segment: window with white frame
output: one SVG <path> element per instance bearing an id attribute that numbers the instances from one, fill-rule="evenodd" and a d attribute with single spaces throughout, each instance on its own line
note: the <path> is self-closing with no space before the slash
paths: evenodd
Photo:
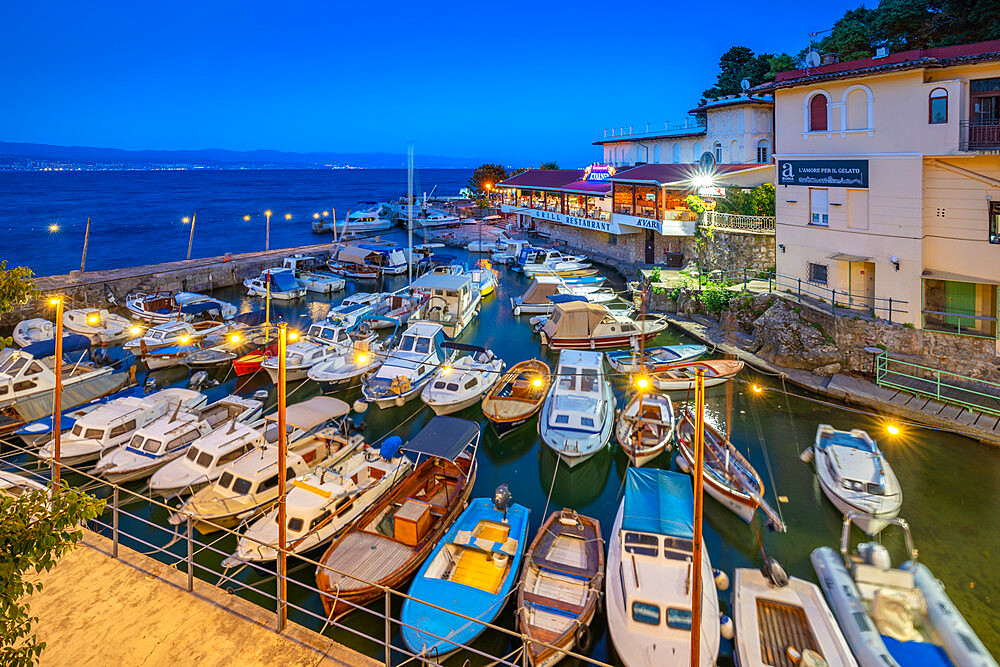
<path id="1" fill-rule="evenodd" d="M 765 140 L 760 140 L 757 145 L 757 163 L 767 163 L 771 161 L 769 146 L 769 143 Z"/>
<path id="2" fill-rule="evenodd" d="M 808 263 L 808 278 L 809 282 L 826 285 L 828 280 L 828 265 L 813 263 Z"/>
<path id="3" fill-rule="evenodd" d="M 722 153 L 723 150 L 721 142 L 716 142 L 713 146 L 713 152 L 715 159 L 716 164 L 723 164 Z"/>
<path id="4" fill-rule="evenodd" d="M 672 149 L 672 162 L 676 164 L 680 162 L 680 147 L 679 143 L 674 143 Z"/>
<path id="5" fill-rule="evenodd" d="M 821 226 L 828 226 L 829 222 L 829 207 L 828 190 L 824 189 L 810 188 L 810 224 Z"/>

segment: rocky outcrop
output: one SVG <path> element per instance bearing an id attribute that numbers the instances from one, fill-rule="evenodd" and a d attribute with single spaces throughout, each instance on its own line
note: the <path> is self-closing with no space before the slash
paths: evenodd
<path id="1" fill-rule="evenodd" d="M 762 315 L 753 322 L 754 346 L 756 354 L 772 363 L 789 368 L 809 370 L 841 362 L 844 355 L 821 326 L 804 318 L 782 300 L 776 300 Z"/>

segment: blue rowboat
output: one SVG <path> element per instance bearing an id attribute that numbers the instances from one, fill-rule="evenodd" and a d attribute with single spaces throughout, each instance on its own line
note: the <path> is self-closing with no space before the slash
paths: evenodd
<path id="1" fill-rule="evenodd" d="M 418 572 L 408 592 L 411 597 L 404 600 L 401 613 L 403 641 L 410 650 L 438 661 L 447 655 L 470 643 L 487 628 L 483 625 L 416 600 L 421 600 L 484 622 L 493 622 L 504 607 L 516 581 L 527 542 L 529 509 L 515 503 L 504 512 L 495 508 L 491 498 L 475 498 L 447 533 Z"/>
<path id="2" fill-rule="evenodd" d="M 631 350 L 624 350 L 605 352 L 609 362 L 616 371 L 623 373 L 633 373 L 640 372 L 644 367 L 646 373 L 655 373 L 670 365 L 692 361 L 699 358 L 708 351 L 705 345 L 673 345 L 646 348 L 640 365 L 638 352 Z"/>

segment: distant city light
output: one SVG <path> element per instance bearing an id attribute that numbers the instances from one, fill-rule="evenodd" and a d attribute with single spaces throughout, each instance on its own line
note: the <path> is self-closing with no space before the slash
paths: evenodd
<path id="1" fill-rule="evenodd" d="M 245 215 L 244 214 L 243 219 L 245 222 L 249 222 L 251 218 L 251 216 L 249 215 Z"/>
<path id="2" fill-rule="evenodd" d="M 284 216 L 286 220 L 291 220 L 292 218 L 292 214 L 290 213 L 286 213 L 285 216 Z"/>
<path id="3" fill-rule="evenodd" d="M 54 223 L 50 224 L 48 228 L 50 232 L 54 233 L 59 231 L 59 225 Z"/>

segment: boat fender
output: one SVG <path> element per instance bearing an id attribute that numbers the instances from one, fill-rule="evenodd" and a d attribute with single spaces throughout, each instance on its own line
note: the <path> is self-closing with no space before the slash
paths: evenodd
<path id="1" fill-rule="evenodd" d="M 395 457 L 401 450 L 403 443 L 401 436 L 391 436 L 384 441 L 379 451 L 382 458 L 388 461 Z"/>
<path id="2" fill-rule="evenodd" d="M 779 562 L 772 558 L 767 558 L 764 565 L 763 572 L 772 584 L 778 588 L 782 588 L 788 585 L 789 579 L 787 574 Z"/>
<path id="3" fill-rule="evenodd" d="M 518 306 L 519 307 L 515 307 L 513 312 L 514 316 L 520 316 L 521 312 L 521 308 Z"/>
<path id="4" fill-rule="evenodd" d="M 728 575 L 723 571 L 719 569 L 713 569 L 713 574 L 716 586 L 719 591 L 724 591 L 729 588 L 730 582 Z"/>
<path id="5" fill-rule="evenodd" d="M 365 413 L 368 408 L 368 403 L 361 399 L 357 399 L 353 404 L 353 409 L 356 413 L 361 414 Z"/>
<path id="6" fill-rule="evenodd" d="M 720 635 L 727 640 L 733 640 L 734 636 L 734 623 L 732 619 L 725 614 L 720 614 Z"/>
<path id="7" fill-rule="evenodd" d="M 575 631 L 574 636 L 578 652 L 583 653 L 588 652 L 592 644 L 592 636 L 589 628 L 586 624 L 579 623 Z"/>
<path id="8" fill-rule="evenodd" d="M 858 554 L 863 560 L 867 564 L 884 571 L 891 569 L 891 559 L 885 546 L 874 542 L 866 542 L 858 545 L 857 550 Z"/>
<path id="9" fill-rule="evenodd" d="M 148 394 L 156 390 L 157 388 L 157 382 L 155 377 L 148 377 L 144 384 L 144 392 Z"/>
<path id="10" fill-rule="evenodd" d="M 801 453 L 800 458 L 803 462 L 808 464 L 813 461 L 814 455 L 813 447 L 809 447 Z"/>
<path id="11" fill-rule="evenodd" d="M 269 391 L 265 389 L 261 389 L 254 392 L 253 397 L 256 401 L 257 400 L 263 401 L 268 399 L 269 395 Z"/>

